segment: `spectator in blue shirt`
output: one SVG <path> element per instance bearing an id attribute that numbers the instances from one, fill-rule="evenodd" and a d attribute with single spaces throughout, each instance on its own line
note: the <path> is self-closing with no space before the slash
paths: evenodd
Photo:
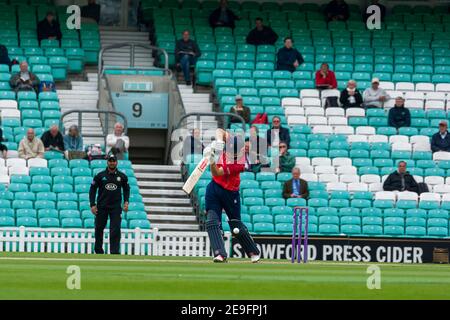
<path id="1" fill-rule="evenodd" d="M 66 155 L 68 159 L 82 158 L 86 155 L 83 150 L 83 140 L 76 125 L 72 125 L 68 130 L 68 134 L 64 135 L 63 139 L 64 143 L 64 147 L 66 151 Z"/>
<path id="2" fill-rule="evenodd" d="M 441 121 L 439 124 L 439 131 L 432 136 L 431 143 L 431 149 L 433 153 L 439 151 L 450 152 L 450 136 L 448 130 L 448 125 L 446 121 Z"/>

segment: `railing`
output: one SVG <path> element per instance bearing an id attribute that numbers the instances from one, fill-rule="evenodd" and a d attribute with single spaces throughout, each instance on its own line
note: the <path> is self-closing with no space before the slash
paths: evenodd
<path id="1" fill-rule="evenodd" d="M 104 138 L 104 143 L 106 146 L 106 137 L 109 132 L 109 122 L 106 118 L 111 115 L 113 115 L 121 117 L 123 121 L 124 130 L 124 134 L 128 133 L 127 132 L 127 120 L 126 116 L 119 112 L 114 111 L 96 110 L 69 110 L 71 111 L 64 112 L 61 116 L 60 127 L 60 131 L 64 132 L 64 125 L 63 121 L 66 116 L 74 113 L 78 114 L 78 128 L 80 133 L 83 137 L 98 138 Z M 102 125 L 99 127 L 103 128 L 103 134 L 86 134 L 82 132 L 82 113 L 95 113 L 100 114 L 104 114 L 106 120 L 103 126 Z"/>
<path id="2" fill-rule="evenodd" d="M 94 248 L 95 238 L 93 229 L 40 228 L 13 227 L 4 227 L 0 229 L 0 252 L 24 252 L 47 253 L 66 253 L 89 254 L 94 253 Z M 137 229 L 122 229 L 121 234 L 120 254 L 125 255 L 177 256 L 202 257 L 207 257 L 211 256 L 210 242 L 206 232 L 178 232 L 160 231 L 156 228 L 148 230 Z M 225 243 L 225 247 L 229 253 L 231 246 L 231 234 L 227 231 L 224 236 Z M 104 240 L 104 248 L 106 253 L 109 253 L 109 231 L 105 229 Z"/>
<path id="3" fill-rule="evenodd" d="M 99 53 L 98 66 L 98 85 L 100 89 L 101 84 L 101 80 L 103 76 L 104 72 L 103 55 L 107 50 L 125 47 L 130 47 L 129 64 L 130 69 L 135 67 L 135 47 L 140 47 L 151 50 L 154 50 L 163 54 L 165 60 L 164 65 L 164 69 L 143 67 L 139 67 L 139 69 L 146 70 L 163 70 L 166 75 L 171 76 L 173 72 L 169 68 L 169 60 L 167 52 L 163 49 L 155 46 L 138 43 L 132 42 L 127 43 L 121 43 L 109 45 L 102 48 Z M 123 66 L 106 66 L 110 69 L 123 69 Z"/>

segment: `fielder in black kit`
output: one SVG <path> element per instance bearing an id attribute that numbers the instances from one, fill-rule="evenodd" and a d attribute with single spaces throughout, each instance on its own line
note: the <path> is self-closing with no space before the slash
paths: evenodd
<path id="1" fill-rule="evenodd" d="M 123 191 L 123 211 L 127 213 L 130 191 L 127 175 L 117 170 L 117 158 L 111 154 L 107 160 L 107 168 L 103 171 L 99 172 L 94 178 L 91 185 L 89 194 L 90 200 L 91 212 L 96 216 L 95 221 L 95 253 L 100 254 L 104 254 L 103 245 L 103 235 L 109 215 L 110 219 L 110 254 L 120 254 L 121 219 L 122 207 L 122 189 Z M 95 198 L 98 189 L 98 193 L 97 202 Z"/>

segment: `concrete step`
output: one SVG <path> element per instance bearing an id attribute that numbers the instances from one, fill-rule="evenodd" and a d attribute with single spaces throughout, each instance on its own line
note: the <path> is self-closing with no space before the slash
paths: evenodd
<path id="1" fill-rule="evenodd" d="M 178 197 L 186 197 L 186 193 L 184 191 L 180 190 L 172 189 L 174 190 L 164 189 L 142 189 L 141 188 L 140 193 L 143 197 L 147 196 L 151 196 L 156 197 L 156 196 L 165 197 L 169 197 L 173 198 Z"/>
<path id="2" fill-rule="evenodd" d="M 136 173 L 137 172 L 145 171 L 172 172 L 180 172 L 180 168 L 179 166 L 169 165 L 145 165 L 133 164 L 132 166 Z"/>
<path id="3" fill-rule="evenodd" d="M 178 207 L 158 206 L 145 206 L 145 211 L 151 214 L 154 213 L 154 214 L 161 213 L 159 214 L 170 213 L 184 213 L 188 214 L 189 213 L 193 213 L 193 208 L 191 207 Z"/>
<path id="4" fill-rule="evenodd" d="M 170 180 L 181 181 L 181 174 L 179 173 L 148 173 L 136 172 L 135 175 L 137 179 L 144 180 Z"/>
<path id="5" fill-rule="evenodd" d="M 138 179 L 138 186 L 141 188 L 155 188 L 168 189 L 166 188 L 172 189 L 176 189 L 181 190 L 181 189 L 184 184 L 185 183 L 181 181 L 177 181 L 168 183 L 167 181 L 139 181 Z"/>
<path id="6" fill-rule="evenodd" d="M 181 222 L 185 222 L 196 223 L 197 221 L 196 217 L 192 215 L 193 216 L 183 215 L 165 215 L 149 214 L 148 217 L 150 221 L 166 221 Z"/>
<path id="7" fill-rule="evenodd" d="M 196 224 L 183 224 L 167 223 L 169 224 L 163 223 L 153 223 L 150 225 L 154 228 L 158 228 L 158 230 L 171 231 L 199 231 L 200 229 L 198 225 Z"/>
<path id="8" fill-rule="evenodd" d="M 143 200 L 144 204 L 149 205 L 164 205 L 164 204 L 173 206 L 177 206 L 184 205 L 182 206 L 190 205 L 190 199 L 188 198 L 143 198 Z"/>

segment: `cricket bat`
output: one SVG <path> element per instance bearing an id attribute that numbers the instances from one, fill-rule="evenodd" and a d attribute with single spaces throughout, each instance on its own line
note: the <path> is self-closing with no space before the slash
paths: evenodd
<path id="1" fill-rule="evenodd" d="M 182 189 L 185 193 L 190 194 L 197 183 L 205 171 L 209 164 L 209 157 L 203 157 L 202 159 L 197 165 L 183 186 Z M 225 131 L 221 129 L 217 129 L 216 132 L 216 140 L 219 141 L 225 141 L 224 137 Z"/>

